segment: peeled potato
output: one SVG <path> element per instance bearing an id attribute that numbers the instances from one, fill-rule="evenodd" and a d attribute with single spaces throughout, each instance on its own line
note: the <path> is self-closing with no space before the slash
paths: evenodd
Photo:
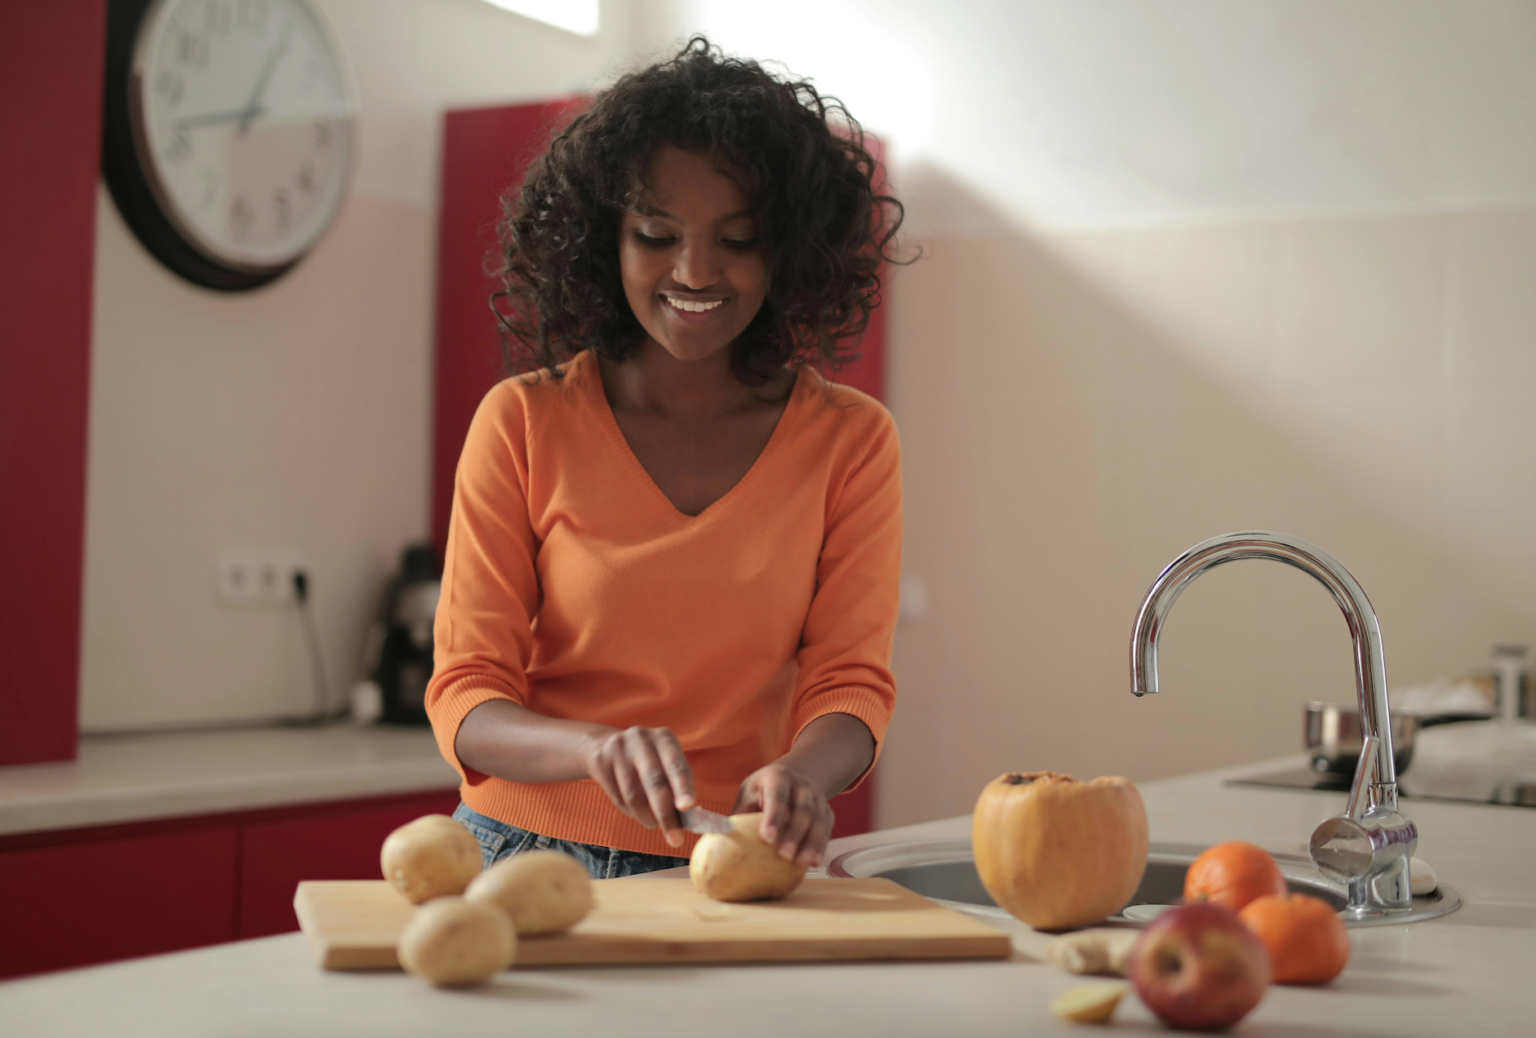
<path id="1" fill-rule="evenodd" d="M 694 886 L 700 893 L 719 901 L 745 901 L 782 898 L 792 892 L 804 877 L 807 867 L 779 857 L 774 847 L 762 841 L 758 833 L 762 813 L 730 816 L 734 831 L 728 834 L 706 834 L 697 842 L 690 859 L 689 872 Z"/>
<path id="2" fill-rule="evenodd" d="M 432 901 L 417 910 L 403 931 L 398 943 L 397 955 L 404 970 L 440 987 L 476 984 L 511 966 L 515 957 L 517 937 L 506 914 L 490 905 L 472 903 L 457 897 L 444 897 Z"/>
<path id="3" fill-rule="evenodd" d="M 536 850 L 515 855 L 496 864 L 475 878 L 464 892 L 465 900 L 497 906 L 510 917 L 519 935 L 524 936 L 557 932 L 568 928 L 586 916 L 593 904 L 592 886 L 587 870 L 572 856 L 558 850 Z"/>
<path id="4" fill-rule="evenodd" d="M 399 827 L 386 838 L 381 849 L 381 865 L 384 876 L 398 891 L 415 905 L 434 898 L 460 894 L 482 868 L 482 856 L 478 841 L 461 825 L 447 815 L 427 815 Z"/>

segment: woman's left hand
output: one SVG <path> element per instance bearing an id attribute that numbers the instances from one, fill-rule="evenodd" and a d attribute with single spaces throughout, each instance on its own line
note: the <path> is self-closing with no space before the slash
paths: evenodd
<path id="1" fill-rule="evenodd" d="M 747 813 L 760 810 L 764 813 L 758 835 L 766 842 L 775 846 L 779 857 L 808 866 L 819 866 L 831 834 L 834 816 L 823 789 L 809 777 L 779 760 L 754 771 L 741 785 L 732 814 Z"/>

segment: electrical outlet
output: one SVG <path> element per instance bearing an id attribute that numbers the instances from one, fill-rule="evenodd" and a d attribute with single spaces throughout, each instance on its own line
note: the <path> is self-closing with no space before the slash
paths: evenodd
<path id="1" fill-rule="evenodd" d="M 273 550 L 232 550 L 219 553 L 216 569 L 216 592 L 220 601 L 234 605 L 280 605 L 296 601 L 293 578 L 296 572 L 307 567 L 298 551 L 277 549 Z"/>

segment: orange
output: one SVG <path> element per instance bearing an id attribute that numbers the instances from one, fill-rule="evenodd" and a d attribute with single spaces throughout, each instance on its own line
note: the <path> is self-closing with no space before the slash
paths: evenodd
<path id="1" fill-rule="evenodd" d="M 1284 878 L 1272 857 L 1260 847 L 1240 841 L 1229 841 L 1209 848 L 1196 858 L 1185 875 L 1184 902 L 1190 904 L 1207 901 L 1238 911 L 1254 899 L 1267 895 L 1285 895 L 1288 889 Z"/>
<path id="2" fill-rule="evenodd" d="M 1238 915 L 1263 943 L 1270 953 L 1273 982 L 1289 984 L 1321 984 L 1331 980 L 1345 969 L 1351 950 L 1350 938 L 1342 921 L 1326 902 L 1306 895 L 1288 894 L 1280 896 L 1263 896 L 1249 903 Z"/>

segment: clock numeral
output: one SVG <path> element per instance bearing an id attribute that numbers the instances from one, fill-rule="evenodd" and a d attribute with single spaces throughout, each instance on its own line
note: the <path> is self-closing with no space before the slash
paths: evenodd
<path id="1" fill-rule="evenodd" d="M 210 55 L 210 47 L 207 37 L 199 34 L 182 31 L 176 42 L 176 57 L 181 64 L 195 71 L 201 71 L 207 67 Z"/>
<path id="2" fill-rule="evenodd" d="M 211 35 L 216 35 L 221 38 L 227 38 L 230 34 L 233 21 L 233 13 L 230 0 L 206 0 L 204 7 L 204 17 L 205 31 Z"/>
<path id="3" fill-rule="evenodd" d="M 237 237 L 244 237 L 248 234 L 255 222 L 255 211 L 249 201 L 243 196 L 238 196 L 232 201 L 230 209 L 230 225 L 232 233 Z"/>
<path id="4" fill-rule="evenodd" d="M 322 149 L 326 148 L 330 145 L 332 137 L 332 129 L 329 123 L 323 121 L 314 123 L 314 141 L 316 146 Z"/>
<path id="5" fill-rule="evenodd" d="M 274 193 L 273 202 L 277 229 L 281 231 L 287 229 L 291 224 L 293 212 L 289 193 L 287 187 L 278 187 Z"/>
<path id="6" fill-rule="evenodd" d="M 184 79 L 180 73 L 173 70 L 168 70 L 160 74 L 155 81 L 155 89 L 166 105 L 173 108 L 179 105 L 185 94 L 185 84 Z"/>
<path id="7" fill-rule="evenodd" d="M 203 191 L 198 204 L 200 209 L 206 209 L 216 201 L 221 181 L 221 176 L 216 170 L 206 169 L 202 172 Z"/>
<path id="8" fill-rule="evenodd" d="M 178 165 L 184 164 L 192 157 L 192 147 L 190 139 L 186 133 L 178 130 L 175 134 L 166 150 L 167 159 L 173 164 Z"/>
<path id="9" fill-rule="evenodd" d="M 237 0 L 235 11 L 238 24 L 253 35 L 264 36 L 268 32 L 270 11 L 268 0 Z"/>
<path id="10" fill-rule="evenodd" d="M 297 180 L 297 184 L 300 190 L 306 194 L 313 194 L 317 187 L 313 160 L 305 160 L 300 168 Z"/>

